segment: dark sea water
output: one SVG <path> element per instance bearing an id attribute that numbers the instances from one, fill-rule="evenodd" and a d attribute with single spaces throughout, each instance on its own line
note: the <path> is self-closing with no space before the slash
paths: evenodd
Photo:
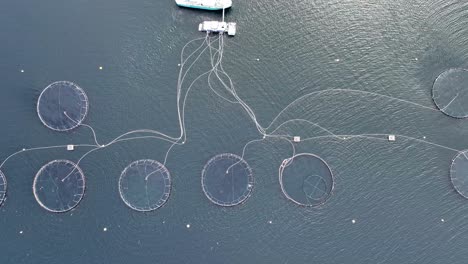
<path id="1" fill-rule="evenodd" d="M 456 151 L 468 148 L 468 120 L 451 118 L 438 111 L 431 98 L 432 85 L 437 76 L 448 68 L 468 68 L 468 2 L 461 0 L 326 0 L 267 1 L 233 0 L 233 7 L 226 15 L 227 20 L 237 22 L 238 34 L 225 40 L 223 68 L 230 74 L 239 95 L 254 111 L 260 124 L 266 127 L 280 111 L 296 99 L 307 94 L 330 89 L 342 89 L 307 95 L 289 107 L 278 120 L 277 124 L 293 118 L 309 120 L 339 135 L 374 134 L 397 134 L 396 142 L 362 137 L 343 140 L 328 137 L 316 138 L 296 144 L 297 151 L 317 154 L 330 165 L 335 181 L 333 196 L 320 208 L 297 207 L 283 196 L 278 181 L 278 168 L 284 159 L 291 156 L 291 146 L 285 141 L 271 139 L 249 145 L 244 157 L 252 169 L 256 182 L 251 197 L 242 205 L 224 209 L 211 203 L 203 194 L 200 179 L 202 168 L 210 158 L 221 153 L 241 154 L 247 141 L 261 138 L 250 118 L 240 106 L 224 101 L 211 92 L 205 80 L 195 83 L 187 100 L 185 116 L 188 140 L 184 146 L 176 146 L 169 156 L 166 165 L 172 176 L 172 193 L 164 207 L 149 213 L 136 212 L 127 207 L 119 197 L 118 181 L 121 171 L 135 159 L 163 160 L 169 143 L 151 138 L 116 144 L 91 154 L 79 164 L 86 176 L 86 194 L 76 210 L 61 214 L 49 213 L 38 205 L 32 193 L 33 178 L 41 166 L 54 159 L 77 160 L 87 149 L 68 152 L 63 149 L 43 150 L 15 155 L 1 168 L 8 181 L 8 198 L 0 208 L 0 263 L 62 264 L 67 263 L 420 263 L 468 263 L 468 201 L 455 191 L 450 181 L 449 168 Z M 66 80 L 79 84 L 89 96 L 90 108 L 85 123 L 94 127 L 100 141 L 107 142 L 131 129 L 152 128 L 174 136 L 179 136 L 176 101 L 176 88 L 181 48 L 190 40 L 205 36 L 196 30 L 199 21 L 220 19 L 221 14 L 178 8 L 173 0 L 74 0 L 17 0 L 0 2 L 0 159 L 23 148 L 64 144 L 93 143 L 92 133 L 83 126 L 69 133 L 54 132 L 42 125 L 36 113 L 36 103 L 41 91 L 53 81 Z M 306 138 L 324 135 L 323 131 L 307 122 L 294 122 L 280 128 L 281 132 Z M 209 66 L 205 57 L 187 78 L 192 80 Z"/>

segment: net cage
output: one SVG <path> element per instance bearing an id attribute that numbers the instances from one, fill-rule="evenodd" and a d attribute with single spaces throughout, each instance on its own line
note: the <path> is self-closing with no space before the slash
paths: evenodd
<path id="1" fill-rule="evenodd" d="M 440 111 L 449 116 L 456 118 L 464 118 L 468 117 L 468 70 L 457 68 L 450 69 L 440 74 L 434 82 L 432 92 L 432 97 L 434 102 Z"/>
<path id="2" fill-rule="evenodd" d="M 33 186 L 33 191 L 35 199 L 41 207 L 50 212 L 59 213 L 70 211 L 78 205 L 84 196 L 85 190 L 85 177 L 83 171 L 74 162 L 67 160 L 54 160 L 44 165 L 37 173 L 34 179 Z"/>
<path id="3" fill-rule="evenodd" d="M 468 199 L 468 151 L 462 151 L 457 154 L 453 160 L 450 169 L 450 175 L 451 181 L 455 189 L 459 194 Z"/>
<path id="4" fill-rule="evenodd" d="M 7 185 L 7 183 L 5 175 L 0 171 L 0 206 L 2 205 L 6 197 Z"/>
<path id="5" fill-rule="evenodd" d="M 171 189 L 171 179 L 170 174 L 166 167 L 158 161 L 147 159 L 135 161 L 128 165 L 122 172 L 119 179 L 119 191 L 121 198 L 126 205 L 132 209 L 138 211 L 150 211 L 158 209 L 166 203 L 170 195 Z"/>
<path id="6" fill-rule="evenodd" d="M 315 207 L 322 205 L 330 198 L 334 188 L 334 179 L 333 174 L 328 164 L 323 159 L 316 155 L 308 153 L 294 154 L 294 156 L 283 161 L 279 168 L 279 181 L 282 192 L 287 199 L 300 206 Z"/>
<path id="7" fill-rule="evenodd" d="M 47 86 L 41 93 L 38 99 L 37 106 L 37 112 L 40 119 L 43 124 L 50 129 L 57 131 L 66 131 L 71 130 L 79 126 L 83 121 L 87 115 L 89 104 L 88 98 L 83 89 L 71 82 L 67 81 L 58 81 Z"/>
<path id="8" fill-rule="evenodd" d="M 254 180 L 251 168 L 245 160 L 234 154 L 227 153 L 217 155 L 210 159 L 206 164 L 203 169 L 201 177 L 201 183 L 203 191 L 207 198 L 216 205 L 225 206 L 234 206 L 243 203 L 250 197 L 254 184 Z"/>

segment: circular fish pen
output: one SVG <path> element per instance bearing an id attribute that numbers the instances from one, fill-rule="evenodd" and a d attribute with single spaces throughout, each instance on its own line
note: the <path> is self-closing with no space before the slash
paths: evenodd
<path id="1" fill-rule="evenodd" d="M 235 154 L 226 153 L 217 155 L 210 159 L 204 167 L 202 171 L 201 180 L 202 189 L 207 198 L 216 205 L 223 206 L 234 206 L 243 203 L 250 197 L 254 184 L 254 180 L 251 169 L 247 162 Z"/>
<path id="2" fill-rule="evenodd" d="M 124 203 L 133 210 L 146 212 L 158 209 L 166 203 L 170 195 L 171 189 L 171 179 L 170 174 L 166 167 L 158 161 L 147 159 L 135 161 L 128 165 L 122 172 L 119 179 L 119 190 L 120 196 Z"/>
<path id="3" fill-rule="evenodd" d="M 450 176 L 452 184 L 457 192 L 464 197 L 468 199 L 468 151 L 462 151 L 457 154 L 453 160 L 450 169 Z"/>
<path id="4" fill-rule="evenodd" d="M 456 118 L 464 118 L 468 117 L 468 70 L 464 69 L 454 68 L 455 69 L 450 69 L 440 74 L 434 82 L 432 92 L 432 97 L 434 102 L 440 111 L 449 116 Z"/>
<path id="5" fill-rule="evenodd" d="M 310 153 L 300 153 L 302 154 L 297 154 L 290 158 L 284 160 L 279 169 L 279 181 L 282 192 L 287 199 L 300 206 L 315 207 L 322 205 L 330 198 L 334 188 L 334 179 L 333 174 L 328 164 L 318 156 Z"/>
<path id="6" fill-rule="evenodd" d="M 54 160 L 43 166 L 37 173 L 34 179 L 33 188 L 34 197 L 40 206 L 50 212 L 59 213 L 70 211 L 78 205 L 84 196 L 85 190 L 85 176 L 81 169 L 74 163 L 68 160 Z"/>
<path id="7" fill-rule="evenodd" d="M 6 197 L 7 185 L 7 183 L 5 175 L 0 171 L 0 206 L 2 205 Z"/>
<path id="8" fill-rule="evenodd" d="M 88 98 L 84 91 L 77 85 L 68 81 L 58 81 L 47 86 L 41 93 L 38 99 L 37 106 L 37 112 L 40 119 L 45 126 L 56 131 L 66 131 L 71 130 L 79 126 L 85 118 L 88 112 L 89 104 Z"/>

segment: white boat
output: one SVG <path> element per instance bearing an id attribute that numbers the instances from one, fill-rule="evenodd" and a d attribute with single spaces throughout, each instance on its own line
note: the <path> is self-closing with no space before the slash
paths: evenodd
<path id="1" fill-rule="evenodd" d="M 200 9 L 207 10 L 220 10 L 230 8 L 232 5 L 232 0 L 175 0 L 177 5 L 183 7 Z"/>
<path id="2" fill-rule="evenodd" d="M 199 24 L 199 31 L 201 31 L 213 33 L 225 33 L 227 32 L 229 36 L 234 36 L 236 33 L 236 23 L 234 22 L 229 22 L 229 23 L 222 21 L 205 21 Z"/>

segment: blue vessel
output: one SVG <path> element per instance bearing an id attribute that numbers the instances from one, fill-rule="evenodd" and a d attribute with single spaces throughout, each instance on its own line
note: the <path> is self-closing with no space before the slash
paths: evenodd
<path id="1" fill-rule="evenodd" d="M 176 4 L 179 6 L 183 7 L 200 9 L 207 10 L 220 10 L 230 8 L 232 5 L 232 0 L 176 0 Z"/>

